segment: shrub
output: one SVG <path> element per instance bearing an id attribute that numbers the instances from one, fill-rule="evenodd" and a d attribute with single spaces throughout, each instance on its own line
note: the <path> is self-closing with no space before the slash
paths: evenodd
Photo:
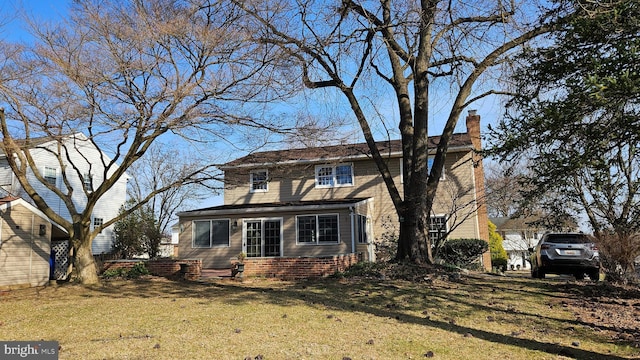
<path id="1" fill-rule="evenodd" d="M 508 256 L 503 246 L 503 239 L 500 234 L 496 232 L 496 225 L 489 221 L 489 248 L 491 256 L 491 263 L 492 267 L 498 268 L 502 271 L 506 271 L 507 267 L 508 260 Z"/>
<path id="2" fill-rule="evenodd" d="M 144 262 L 138 262 L 131 269 L 123 268 L 119 268 L 109 269 L 103 272 L 101 276 L 105 279 L 123 278 L 124 279 L 134 279 L 144 275 L 149 275 L 150 273 L 146 266 Z"/>
<path id="3" fill-rule="evenodd" d="M 127 269 L 121 268 L 115 268 L 113 269 L 109 269 L 104 271 L 101 275 L 103 278 L 108 279 L 126 277 Z"/>
<path id="4" fill-rule="evenodd" d="M 134 267 L 129 270 L 127 274 L 127 278 L 137 278 L 144 275 L 149 275 L 150 273 L 146 266 L 144 262 L 139 262 L 134 265 Z"/>
<path id="5" fill-rule="evenodd" d="M 473 268 L 474 264 L 478 264 L 481 255 L 488 250 L 488 244 L 486 241 L 479 239 L 454 239 L 446 241 L 439 253 L 439 257 L 446 263 L 464 268 Z"/>
<path id="6" fill-rule="evenodd" d="M 599 248 L 602 265 L 607 280 L 618 283 L 640 283 L 640 278 L 636 268 L 635 260 L 640 256 L 640 233 L 634 233 L 621 235 L 612 233 L 602 233 L 597 240 L 597 244 Z"/>
<path id="7" fill-rule="evenodd" d="M 355 277 L 359 276 L 364 277 L 376 277 L 376 278 L 381 276 L 381 272 L 384 268 L 386 266 L 384 262 L 359 262 L 348 267 L 344 272 L 338 272 L 334 275 L 337 277 Z"/>
<path id="8" fill-rule="evenodd" d="M 492 268 L 496 268 L 500 271 L 505 272 L 507 269 L 508 260 L 504 258 L 493 258 L 492 256 L 491 262 Z"/>

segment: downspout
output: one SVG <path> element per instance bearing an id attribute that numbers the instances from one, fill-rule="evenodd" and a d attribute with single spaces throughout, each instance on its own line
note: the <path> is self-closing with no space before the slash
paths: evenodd
<path id="1" fill-rule="evenodd" d="M 352 253 L 356 253 L 355 242 L 355 219 L 354 221 L 355 215 L 355 211 L 353 206 L 350 206 L 349 209 L 350 213 L 351 227 L 351 243 Z"/>

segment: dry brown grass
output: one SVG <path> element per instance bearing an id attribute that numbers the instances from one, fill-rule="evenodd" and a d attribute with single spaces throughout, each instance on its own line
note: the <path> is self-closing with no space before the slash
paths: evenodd
<path id="1" fill-rule="evenodd" d="M 68 284 L 40 289 L 17 290 L 0 293 L 0 340 L 57 340 L 61 345 L 60 359 L 246 359 L 262 355 L 264 359 L 421 359 L 431 356 L 435 359 L 617 359 L 640 358 L 634 338 L 640 331 L 640 298 L 624 300 L 637 322 L 615 327 L 585 319 L 574 306 L 577 296 L 586 301 L 597 298 L 587 290 L 599 286 L 558 279 L 534 280 L 524 277 L 503 277 L 477 274 L 453 280 L 434 276 L 421 283 L 396 280 L 342 279 L 290 282 L 256 279 L 243 281 L 223 280 L 198 283 L 184 283 L 155 278 L 132 281 L 109 281 L 98 287 L 89 288 Z M 621 332 L 631 334 L 626 340 L 614 336 Z"/>

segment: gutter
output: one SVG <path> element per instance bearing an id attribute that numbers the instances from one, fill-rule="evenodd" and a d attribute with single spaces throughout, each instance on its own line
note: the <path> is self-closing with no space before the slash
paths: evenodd
<path id="1" fill-rule="evenodd" d="M 349 209 L 350 213 L 351 227 L 351 243 L 352 253 L 356 253 L 355 240 L 355 207 L 350 205 Z"/>
<path id="2" fill-rule="evenodd" d="M 247 214 L 251 214 L 269 212 L 289 212 L 315 210 L 328 210 L 349 208 L 350 209 L 354 207 L 354 203 L 344 203 L 340 204 L 329 204 L 309 205 L 287 206 L 279 206 L 259 207 L 243 208 L 233 209 L 197 210 L 185 212 L 182 212 L 175 214 L 179 217 L 193 217 L 209 215 L 224 215 Z M 355 204 L 368 200 L 365 199 Z M 248 206 L 255 204 L 246 204 Z"/>

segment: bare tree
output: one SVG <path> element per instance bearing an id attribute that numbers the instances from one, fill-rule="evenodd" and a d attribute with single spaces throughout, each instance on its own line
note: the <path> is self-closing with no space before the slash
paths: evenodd
<path id="1" fill-rule="evenodd" d="M 39 209 L 68 232 L 75 253 L 74 263 L 78 278 L 83 284 L 97 283 L 97 268 L 91 250 L 92 241 L 99 232 L 165 191 L 216 179 L 218 174 L 211 163 L 190 167 L 178 178 L 160 184 L 139 197 L 137 204 L 94 229 L 91 225 L 91 214 L 97 203 L 150 148 L 158 139 L 170 136 L 176 141 L 183 140 L 183 146 L 211 145 L 217 140 L 234 141 L 240 127 L 252 128 L 252 133 L 271 128 L 267 121 L 255 121 L 248 103 L 265 102 L 281 94 L 268 91 L 273 72 L 262 71 L 265 64 L 270 63 L 276 54 L 268 47 L 247 41 L 251 36 L 238 20 L 240 15 L 229 2 L 210 0 L 193 1 L 155 0 L 79 0 L 73 2 L 69 19 L 55 26 L 32 22 L 35 44 L 20 52 L 2 54 L 0 97 L 8 111 L 1 113 L 2 148 L 17 179 Z M 62 186 L 56 187 L 47 182 L 31 153 L 30 139 L 42 136 L 58 141 L 57 149 L 53 150 L 63 171 Z M 67 156 L 64 139 L 71 133 L 84 133 L 88 139 L 84 146 L 100 153 L 100 164 L 87 164 L 88 159 L 73 160 Z M 61 216 L 31 184 L 29 174 L 63 201 L 71 219 Z M 102 181 L 91 190 L 72 188 L 69 176 L 85 179 L 82 168 L 91 165 Z M 73 197 L 83 197 L 85 206 L 78 206 Z"/>
<path id="2" fill-rule="evenodd" d="M 140 203 L 149 194 L 165 188 L 166 190 L 156 194 L 146 205 L 155 217 L 157 228 L 163 234 L 170 233 L 170 225 L 174 219 L 174 214 L 195 202 L 201 201 L 218 192 L 219 187 L 213 183 L 207 186 L 194 182 L 182 184 L 176 183 L 176 179 L 187 179 L 191 173 L 197 172 L 201 165 L 196 161 L 199 157 L 193 154 L 189 155 L 167 145 L 154 144 L 147 152 L 146 156 L 142 158 L 130 167 L 128 173 L 130 177 L 127 192 L 128 197 L 135 204 Z"/>
<path id="3" fill-rule="evenodd" d="M 433 261 L 432 247 L 428 238 L 429 217 L 452 134 L 464 109 L 476 100 L 500 92 L 483 84 L 479 79 L 505 62 L 516 48 L 546 32 L 552 27 L 544 19 L 558 9 L 545 8 L 544 4 L 517 5 L 515 1 L 476 1 L 472 2 L 384 0 L 364 2 L 356 0 L 328 1 L 305 0 L 293 1 L 236 1 L 263 29 L 258 40 L 265 44 L 278 46 L 300 70 L 300 79 L 310 89 L 334 89 L 343 95 L 358 122 L 395 207 L 400 225 L 397 259 L 418 262 Z M 397 125 L 402 142 L 404 181 L 401 189 L 394 181 L 384 159 L 376 145 L 372 128 L 381 118 L 379 113 L 370 114 L 366 108 L 377 100 L 369 97 L 371 90 L 387 87 L 394 98 L 393 106 L 399 117 Z M 428 129 L 430 109 L 438 88 L 446 88 L 452 98 L 445 125 L 436 149 L 428 149 Z M 428 157 L 435 150 L 433 167 L 428 170 Z M 547 6 L 560 6 L 554 3 Z"/>
<path id="4" fill-rule="evenodd" d="M 518 213 L 518 207 L 522 202 L 520 193 L 521 189 L 521 185 L 519 181 L 519 175 L 512 167 L 502 164 L 496 163 L 492 163 L 485 167 L 485 182 L 487 190 L 486 194 L 487 198 L 487 206 L 489 215 L 495 217 L 509 217 Z"/>

